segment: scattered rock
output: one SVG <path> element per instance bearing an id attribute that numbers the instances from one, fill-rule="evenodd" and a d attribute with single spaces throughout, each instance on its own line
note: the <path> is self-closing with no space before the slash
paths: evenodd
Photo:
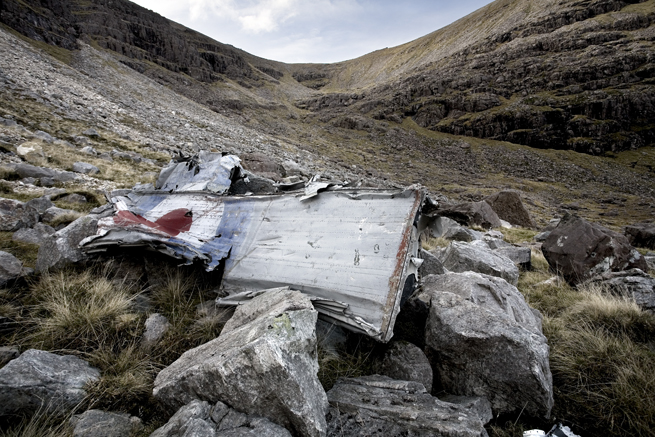
<path id="1" fill-rule="evenodd" d="M 647 270 L 646 260 L 629 243 L 626 237 L 599 225 L 588 222 L 573 214 L 566 214 L 558 225 L 543 243 L 542 251 L 551 268 L 562 275 L 570 284 L 575 285 L 595 275 L 610 271 L 619 271 L 634 268 Z"/>
<path id="2" fill-rule="evenodd" d="M 17 348 L 8 346 L 2 346 L 0 349 L 0 368 L 6 364 L 10 361 L 19 357 L 20 356 L 20 352 Z"/>
<path id="3" fill-rule="evenodd" d="M 84 387 L 88 384 L 99 379 L 100 373 L 97 369 L 93 368 L 86 362 L 74 356 L 62 356 L 39 350 L 30 349 L 26 351 L 17 358 L 11 361 L 0 370 L 0 416 L 6 416 L 16 414 L 33 413 L 40 409 L 49 412 L 65 413 L 73 409 L 85 398 L 86 394 Z"/>
<path id="4" fill-rule="evenodd" d="M 156 345 L 166 333 L 171 326 L 167 318 L 161 314 L 155 313 L 148 317 L 145 323 L 146 328 L 141 341 L 142 346 L 146 348 L 150 348 Z"/>
<path id="5" fill-rule="evenodd" d="M 468 202 L 452 205 L 441 205 L 436 214 L 439 216 L 451 218 L 460 224 L 467 226 L 479 226 L 486 229 L 501 227 L 500 219 L 487 202 L 482 201 L 478 202 Z"/>
<path id="6" fill-rule="evenodd" d="M 421 349 L 415 345 L 404 341 L 396 341 L 388 348 L 383 357 L 374 364 L 374 371 L 379 374 L 384 375 L 396 380 L 420 382 L 429 393 L 432 389 L 433 375 L 430 363 Z"/>
<path id="7" fill-rule="evenodd" d="M 499 277 L 514 285 L 518 284 L 519 271 L 516 265 L 508 258 L 492 250 L 483 242 L 476 243 L 452 242 L 443 253 L 437 255 L 445 269 L 454 272 L 462 272 L 471 271 Z"/>
<path id="8" fill-rule="evenodd" d="M 52 143 L 56 140 L 51 135 L 43 131 L 39 130 L 39 131 L 34 132 L 33 137 L 37 138 L 47 143 Z"/>
<path id="9" fill-rule="evenodd" d="M 0 231 L 5 231 L 14 232 L 22 228 L 31 228 L 39 221 L 39 214 L 33 207 L 29 206 L 24 203 L 17 200 L 0 198 Z"/>
<path id="10" fill-rule="evenodd" d="M 87 203 L 87 201 L 86 197 L 80 194 L 75 193 L 71 193 L 71 194 L 66 195 L 58 199 L 59 201 L 71 203 L 83 204 Z"/>
<path id="11" fill-rule="evenodd" d="M 79 218 L 63 229 L 48 237 L 44 240 L 39 249 L 36 265 L 36 272 L 42 272 L 52 268 L 61 268 L 71 263 L 79 262 L 85 258 L 85 254 L 79 249 L 78 244 L 85 238 L 96 233 L 98 219 L 96 216 L 89 215 Z"/>
<path id="12" fill-rule="evenodd" d="M 179 409 L 166 424 L 153 432 L 149 437 L 189 437 L 193 436 L 202 437 L 291 437 L 290 433 L 284 428 L 273 423 L 266 419 L 237 412 L 225 404 L 219 401 L 213 407 L 206 401 L 194 400 Z"/>
<path id="13" fill-rule="evenodd" d="M 91 164 L 84 162 L 75 162 L 72 168 L 74 172 L 85 174 L 96 174 L 100 172 L 100 170 L 95 166 Z"/>
<path id="14" fill-rule="evenodd" d="M 74 210 L 64 209 L 54 206 L 52 206 L 43 213 L 42 218 L 43 222 L 48 223 L 60 223 L 66 219 L 71 219 L 77 217 L 80 213 Z"/>
<path id="15" fill-rule="evenodd" d="M 97 138 L 100 136 L 97 130 L 93 128 L 90 128 L 86 130 L 81 134 L 88 136 L 88 137 Z"/>
<path id="16" fill-rule="evenodd" d="M 589 279 L 586 283 L 591 284 L 600 284 L 609 288 L 611 292 L 620 295 L 632 297 L 639 306 L 648 311 L 655 312 L 655 279 L 646 273 L 639 269 L 631 269 L 626 271 L 614 272 L 606 272 Z"/>
<path id="17" fill-rule="evenodd" d="M 432 297 L 429 316 L 426 326 L 426 352 L 435 372 L 435 387 L 457 395 L 486 397 L 491 403 L 495 414 L 513 413 L 517 415 L 521 411 L 533 416 L 549 417 L 553 402 L 552 378 L 549 366 L 549 350 L 546 338 L 510 321 L 507 315 L 490 311 L 454 293 L 434 291 Z"/>
<path id="18" fill-rule="evenodd" d="M 317 377 L 316 337 L 315 330 L 317 315 L 308 297 L 299 292 L 286 289 L 277 289 L 260 295 L 237 308 L 233 317 L 226 325 L 218 338 L 186 352 L 174 363 L 160 372 L 155 381 L 153 395 L 171 409 L 176 409 L 196 398 L 214 403 L 220 400 L 245 413 L 263 416 L 299 435 L 314 436 L 324 435 L 327 399 Z"/>
<path id="19" fill-rule="evenodd" d="M 638 247 L 651 249 L 655 249 L 655 223 L 639 223 L 637 224 L 631 225 L 624 228 L 624 233 L 631 245 Z"/>
<path id="20" fill-rule="evenodd" d="M 43 240 L 56 232 L 54 228 L 43 223 L 38 223 L 32 228 L 22 228 L 15 232 L 12 236 L 12 240 L 27 243 L 39 245 L 42 244 Z"/>
<path id="21" fill-rule="evenodd" d="M 48 209 L 55 206 L 54 204 L 48 196 L 43 196 L 38 198 L 29 200 L 26 204 L 32 207 L 37 210 L 39 214 L 43 214 Z"/>
<path id="22" fill-rule="evenodd" d="M 95 156 L 99 154 L 93 147 L 89 146 L 86 146 L 81 149 L 80 150 L 81 153 L 85 153 L 86 154 Z"/>
<path id="23" fill-rule="evenodd" d="M 22 144 L 16 148 L 16 154 L 22 158 L 26 161 L 32 164 L 39 165 L 43 165 L 47 164 L 46 156 L 41 145 L 41 141 L 29 141 Z"/>
<path id="24" fill-rule="evenodd" d="M 437 436 L 486 437 L 487 434 L 479 417 L 463 406 L 444 402 L 430 395 L 420 383 L 408 381 L 398 381 L 382 376 L 375 375 L 356 378 L 341 378 L 328 393 L 330 407 L 327 418 L 328 424 L 328 436 L 383 436 L 387 437 L 406 436 Z"/>
<path id="25" fill-rule="evenodd" d="M 499 218 L 508 222 L 513 225 L 516 225 L 527 228 L 534 228 L 536 226 L 529 213 L 525 207 L 518 192 L 514 191 L 502 191 L 485 198 L 484 201 L 490 205 Z"/>
<path id="26" fill-rule="evenodd" d="M 535 311 L 527 303 L 517 288 L 501 278 L 473 272 L 467 272 L 459 273 L 449 272 L 443 275 L 425 277 L 422 282 L 423 293 L 432 293 L 445 291 L 453 293 L 487 310 L 507 319 L 510 323 L 515 323 L 536 334 L 542 334 L 541 316 L 536 316 Z"/>
<path id="27" fill-rule="evenodd" d="M 73 437 L 129 437 L 143 428 L 143 424 L 139 418 L 122 413 L 107 412 L 99 410 L 88 410 L 85 412 L 70 419 L 71 424 L 74 428 L 73 433 Z"/>
<path id="28" fill-rule="evenodd" d="M 437 238 L 441 237 L 449 240 L 464 241 L 468 242 L 483 238 L 482 234 L 462 226 L 454 220 L 447 217 L 438 217 L 429 225 L 430 235 L 433 237 Z"/>
<path id="29" fill-rule="evenodd" d="M 484 425 L 493 419 L 493 413 L 491 404 L 485 397 L 475 397 L 451 395 L 445 395 L 438 398 L 441 400 L 450 403 L 460 405 L 466 408 L 468 411 L 473 412 L 479 417 Z"/>
<path id="30" fill-rule="evenodd" d="M 434 274 L 438 275 L 446 272 L 441 262 L 438 257 L 431 253 L 421 248 L 419 252 L 419 257 L 424 260 L 419 269 L 419 273 L 420 277 L 423 277 Z"/>
<path id="31" fill-rule="evenodd" d="M 77 177 L 74 173 L 55 170 L 48 168 L 35 166 L 29 164 L 22 163 L 11 166 L 21 178 L 33 177 L 41 179 L 43 183 L 43 178 L 49 178 L 57 182 L 67 182 L 73 180 Z"/>

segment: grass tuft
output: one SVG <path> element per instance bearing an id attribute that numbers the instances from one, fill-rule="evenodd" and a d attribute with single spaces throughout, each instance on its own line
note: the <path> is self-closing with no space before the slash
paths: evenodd
<path id="1" fill-rule="evenodd" d="M 421 244 L 423 249 L 427 251 L 433 250 L 437 248 L 442 248 L 447 247 L 450 243 L 450 241 L 442 237 L 428 237 L 427 239 L 423 240 Z"/>
<path id="2" fill-rule="evenodd" d="M 525 242 L 532 242 L 533 238 L 538 232 L 533 230 L 519 227 L 514 227 L 507 229 L 503 228 L 501 231 L 505 238 L 505 241 L 514 244 Z"/>

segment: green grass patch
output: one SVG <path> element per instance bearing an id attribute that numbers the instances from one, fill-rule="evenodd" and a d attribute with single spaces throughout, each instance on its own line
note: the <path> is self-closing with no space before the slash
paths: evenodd
<path id="1" fill-rule="evenodd" d="M 538 232 L 534 230 L 518 227 L 514 227 L 507 229 L 503 228 L 501 231 L 505 238 L 505 241 L 514 244 L 525 242 L 532 242 L 533 238 Z"/>

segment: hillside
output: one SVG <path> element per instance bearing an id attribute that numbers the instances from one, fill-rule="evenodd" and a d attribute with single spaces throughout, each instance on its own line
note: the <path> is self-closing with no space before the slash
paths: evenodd
<path id="1" fill-rule="evenodd" d="M 57 71 L 79 72 L 94 90 L 129 114 L 107 124 L 116 114 L 86 113 L 83 125 L 118 132 L 128 131 L 138 144 L 145 138 L 169 151 L 226 148 L 245 143 L 256 145 L 242 150 L 274 153 L 280 162 L 290 159 L 305 161 L 340 178 L 376 185 L 420 183 L 454 198 L 477 199 L 500 187 L 526 190 L 532 212 L 543 224 L 564 205 L 575 204 L 582 214 L 614 227 L 652 217 L 655 153 L 652 146 L 654 114 L 652 76 L 654 0 L 631 4 L 613 1 L 497 1 L 451 25 L 402 46 L 378 51 L 357 59 L 329 65 L 288 64 L 262 59 L 207 37 L 127 1 L 60 1 L 8 0 L 2 3 L 0 17 L 3 25 L 43 55 L 54 55 L 61 64 Z M 41 103 L 17 100 L 15 89 L 4 93 L 3 106 L 8 113 L 31 125 L 53 124 L 47 107 L 32 113 Z M 165 115 L 183 102 L 195 102 L 200 113 L 196 125 Z M 150 102 L 151 93 L 137 90 L 146 78 L 166 87 L 157 90 L 190 99 Z M 46 98 L 38 89 L 30 89 L 29 78 L 19 65 L 2 65 L 4 73 L 16 69 L 12 84 Z M 120 90 L 116 72 L 134 78 L 139 84 L 129 95 Z M 210 128 L 216 119 L 242 134 L 223 138 Z M 61 115 L 81 123 L 73 105 L 62 109 Z M 67 101 L 72 97 L 64 93 L 42 89 Z M 143 123 L 143 117 L 164 120 Z M 303 150 L 309 156 L 288 151 Z"/>

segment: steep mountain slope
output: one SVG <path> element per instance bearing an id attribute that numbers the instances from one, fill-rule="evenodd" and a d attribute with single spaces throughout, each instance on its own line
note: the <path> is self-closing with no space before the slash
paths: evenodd
<path id="1" fill-rule="evenodd" d="M 280 163 L 291 160 L 306 166 L 307 172 L 317 172 L 354 183 L 378 185 L 421 183 L 433 190 L 458 199 L 479 199 L 500 187 L 524 190 L 531 211 L 541 224 L 560 211 L 561 204 L 573 204 L 583 215 L 611 226 L 652 218 L 655 192 L 653 133 L 653 21 L 655 0 L 632 4 L 608 1 L 499 0 L 444 29 L 399 47 L 382 50 L 351 61 L 329 65 L 287 64 L 265 60 L 218 42 L 124 0 L 5 0 L 0 5 L 3 39 L 1 64 L 0 105 L 5 113 L 31 129 L 40 129 L 70 142 L 87 127 L 102 129 L 106 142 L 95 147 L 112 145 L 173 153 L 212 148 L 240 153 L 262 152 Z M 550 147 L 602 154 L 605 149 L 618 151 L 599 157 Z M 76 96 L 78 86 L 90 90 L 86 100 Z M 6 135 L 2 141 L 18 146 L 20 138 Z M 39 59 L 40 64 L 22 65 L 21 59 Z"/>
<path id="2" fill-rule="evenodd" d="M 633 149 L 654 143 L 655 135 L 654 49 L 655 31 L 655 2 L 619 2 L 611 0 L 579 1 L 544 0 L 539 1 L 499 0 L 439 31 L 402 46 L 373 53 L 355 60 L 329 66 L 323 89 L 332 93 L 304 102 L 304 107 L 323 112 L 322 119 L 360 112 L 373 118 L 397 121 L 409 116 L 420 126 L 439 132 L 508 141 L 540 148 L 568 149 L 593 154 Z M 304 74 L 311 76 L 312 67 L 305 66 Z"/>

